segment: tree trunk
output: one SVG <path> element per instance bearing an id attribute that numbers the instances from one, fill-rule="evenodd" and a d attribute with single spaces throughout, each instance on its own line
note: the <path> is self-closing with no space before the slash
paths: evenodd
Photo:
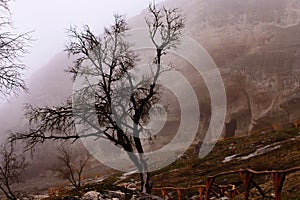
<path id="1" fill-rule="evenodd" d="M 134 137 L 134 140 L 136 148 L 139 154 L 138 161 L 139 159 L 139 163 L 137 167 L 139 168 L 141 181 L 141 192 L 144 193 L 150 194 L 151 192 L 150 176 L 148 170 L 148 165 L 146 161 L 147 158 L 145 158 L 144 153 L 144 151 L 141 143 L 140 138 L 136 137 Z"/>
<path id="2" fill-rule="evenodd" d="M 145 158 L 144 153 L 142 153 L 138 152 L 140 153 L 139 158 L 140 167 L 139 165 L 140 170 L 141 186 L 141 192 L 144 193 L 151 194 L 151 188 L 152 188 L 150 180 L 150 175 L 148 171 L 148 165 Z M 141 150 L 141 145 L 140 148 L 137 148 Z"/>
<path id="3" fill-rule="evenodd" d="M 152 185 L 150 179 L 150 175 L 148 172 L 148 167 L 142 152 L 143 152 L 142 146 L 140 145 L 138 145 L 138 148 L 137 148 L 140 154 L 140 156 L 138 157 L 134 154 L 132 152 L 132 147 L 130 143 L 123 145 L 123 147 L 126 151 L 129 157 L 133 162 L 136 166 L 140 172 L 141 186 L 140 190 L 143 194 L 144 193 L 150 194 L 151 192 Z M 139 144 L 140 144 L 138 140 L 136 139 L 136 144 Z"/>
<path id="4" fill-rule="evenodd" d="M 151 192 L 152 187 L 150 179 L 150 174 L 147 172 L 143 172 L 145 173 L 140 173 L 141 181 L 141 192 L 144 193 L 150 194 Z"/>
<path id="5" fill-rule="evenodd" d="M 0 187 L 1 190 L 5 195 L 8 199 L 13 199 L 11 200 L 16 199 L 15 197 L 14 199 L 13 195 L 12 197 L 8 191 L 7 191 L 2 187 Z"/>

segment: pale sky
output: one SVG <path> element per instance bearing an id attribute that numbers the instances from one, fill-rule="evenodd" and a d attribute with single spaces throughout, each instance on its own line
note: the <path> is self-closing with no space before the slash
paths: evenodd
<path id="1" fill-rule="evenodd" d="M 38 68 L 46 64 L 54 55 L 63 50 L 68 40 L 66 32 L 70 25 L 80 27 L 87 24 L 97 33 L 101 34 L 104 27 L 110 24 L 113 20 L 113 15 L 117 13 L 122 14 L 126 14 L 126 17 L 129 18 L 138 14 L 144 9 L 146 8 L 151 0 L 15 0 L 10 3 L 10 8 L 12 15 L 12 20 L 17 31 L 18 32 L 22 32 L 35 31 L 32 35 L 36 41 L 31 43 L 30 54 L 26 55 L 22 60 L 29 68 L 27 75 L 29 75 Z M 156 3 L 162 2 L 164 0 L 156 0 Z"/>

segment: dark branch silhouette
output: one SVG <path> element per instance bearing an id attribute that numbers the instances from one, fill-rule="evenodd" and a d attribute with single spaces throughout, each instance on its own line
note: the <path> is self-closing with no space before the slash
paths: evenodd
<path id="1" fill-rule="evenodd" d="M 0 3 L 0 94 L 2 98 L 7 96 L 13 93 L 17 94 L 18 91 L 23 90 L 27 90 L 23 77 L 23 72 L 26 68 L 24 64 L 19 60 L 27 51 L 28 46 L 27 43 L 31 40 L 30 33 L 15 34 L 11 32 L 12 27 L 12 23 L 10 20 L 10 16 L 8 4 L 9 0 L 1 0 Z"/>
<path id="2" fill-rule="evenodd" d="M 114 24 L 105 30 L 103 36 L 97 37 L 86 25 L 81 33 L 74 27 L 69 28 L 69 34 L 71 41 L 65 49 L 70 55 L 74 55 L 76 59 L 73 67 L 68 71 L 74 75 L 73 79 L 83 84 L 73 92 L 72 100 L 63 105 L 43 108 L 35 108 L 28 105 L 26 115 L 31 123 L 31 129 L 25 133 L 18 133 L 11 136 L 11 140 L 23 140 L 27 142 L 27 147 L 32 148 L 38 143 L 49 139 L 56 140 L 76 140 L 83 137 L 104 138 L 126 151 L 129 157 L 140 173 L 141 179 L 141 191 L 149 194 L 151 189 L 149 173 L 142 142 L 140 135 L 147 130 L 143 128 L 150 122 L 149 112 L 151 108 L 160 101 L 160 90 L 158 81 L 160 74 L 167 70 L 161 65 L 161 61 L 168 49 L 175 48 L 180 41 L 181 31 L 184 26 L 182 17 L 176 8 L 169 10 L 165 8 L 159 9 L 154 5 L 149 5 L 149 12 L 151 17 L 146 20 L 149 28 L 149 35 L 156 49 L 156 54 L 153 60 L 149 65 L 151 73 L 143 76 L 138 82 L 130 70 L 135 68 L 138 57 L 131 49 L 131 45 L 126 40 L 126 34 L 129 28 L 123 16 L 116 14 Z M 74 128 L 76 124 L 86 128 L 82 133 L 76 133 Z"/>
<path id="3" fill-rule="evenodd" d="M 59 173 L 60 178 L 67 179 L 78 191 L 81 187 L 81 183 L 83 176 L 83 172 L 86 165 L 91 156 L 90 155 L 87 151 L 84 153 L 80 152 L 81 148 L 80 150 L 74 148 L 62 146 L 58 149 L 58 153 L 57 157 L 59 161 L 59 165 L 54 169 Z"/>
<path id="4" fill-rule="evenodd" d="M 17 154 L 15 148 L 12 143 L 4 143 L 0 148 L 0 189 L 5 195 L 8 199 L 11 199 L 16 200 L 17 196 L 15 192 L 11 189 L 12 184 L 20 182 L 20 177 L 26 166 L 25 157 Z"/>

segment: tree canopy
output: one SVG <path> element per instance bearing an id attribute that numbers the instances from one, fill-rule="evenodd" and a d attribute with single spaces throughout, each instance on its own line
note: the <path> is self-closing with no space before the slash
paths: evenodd
<path id="1" fill-rule="evenodd" d="M 23 90 L 27 90 L 23 77 L 23 72 L 27 67 L 19 60 L 27 51 L 28 46 L 27 45 L 31 38 L 29 33 L 23 33 L 19 34 L 13 33 L 14 31 L 12 23 L 10 19 L 10 13 L 8 4 L 10 0 L 1 0 L 0 3 L 0 94 L 2 98 L 12 94 L 17 94 L 18 91 Z"/>
<path id="2" fill-rule="evenodd" d="M 28 105 L 26 111 L 26 115 L 31 123 L 30 131 L 14 134 L 11 138 L 15 140 L 26 140 L 29 149 L 37 144 L 49 139 L 56 140 L 74 140 L 91 137 L 95 140 L 99 138 L 105 138 L 120 148 L 126 151 L 130 159 L 135 165 L 141 176 L 141 191 L 150 193 L 151 187 L 147 163 L 144 152 L 141 136 L 143 132 L 147 131 L 144 127 L 150 122 L 149 113 L 155 104 L 160 101 L 160 90 L 158 77 L 169 68 L 162 65 L 161 62 L 168 49 L 175 48 L 180 41 L 181 33 L 184 26 L 183 18 L 178 9 L 159 8 L 155 5 L 149 5 L 149 11 L 150 17 L 146 19 L 150 38 L 155 48 L 155 54 L 153 62 L 149 64 L 150 73 L 143 75 L 137 79 L 132 72 L 136 67 L 139 57 L 131 48 L 131 44 L 125 39 L 129 28 L 123 15 L 115 15 L 114 24 L 104 30 L 104 35 L 98 36 L 93 33 L 87 25 L 82 32 L 72 26 L 69 30 L 70 43 L 66 47 L 66 51 L 75 57 L 74 66 L 68 71 L 73 74 L 75 85 L 73 95 L 65 104 L 51 107 L 36 107 Z M 81 131 L 75 130 L 76 125 L 81 125 Z"/>

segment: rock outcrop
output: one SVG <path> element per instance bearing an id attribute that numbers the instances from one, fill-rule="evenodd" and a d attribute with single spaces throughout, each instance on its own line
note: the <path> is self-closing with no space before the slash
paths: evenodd
<path id="1" fill-rule="evenodd" d="M 186 15 L 186 33 L 204 46 L 219 68 L 223 78 L 226 89 L 227 101 L 227 112 L 226 123 L 223 136 L 243 135 L 268 129 L 276 129 L 300 119 L 299 103 L 300 89 L 300 23 L 300 2 L 295 0 L 196 0 L 187 2 L 182 0 L 174 1 L 165 1 L 168 6 L 180 7 Z M 195 78 L 191 70 L 182 67 L 197 89 L 201 87 L 200 91 L 206 90 L 200 78 Z M 206 111 L 202 117 L 202 129 L 199 133 L 204 132 L 207 124 L 205 116 L 209 116 L 209 109 L 202 109 L 211 103 L 203 99 L 199 109 Z M 231 131 L 226 134 L 226 127 Z"/>

